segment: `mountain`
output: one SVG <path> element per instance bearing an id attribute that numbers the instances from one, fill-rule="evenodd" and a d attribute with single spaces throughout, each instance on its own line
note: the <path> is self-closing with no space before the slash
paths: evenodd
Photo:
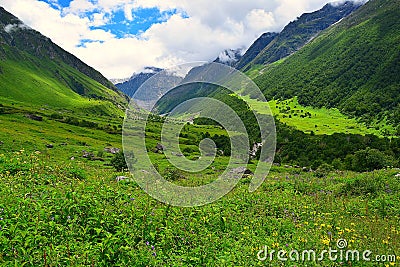
<path id="1" fill-rule="evenodd" d="M 222 52 L 219 55 L 215 61 L 214 59 L 214 62 L 224 64 L 230 66 L 235 66 L 237 63 L 241 58 L 243 53 L 243 49 L 227 49 Z"/>
<path id="2" fill-rule="evenodd" d="M 338 5 L 327 4 L 320 10 L 310 13 L 306 13 L 302 15 L 294 21 L 290 23 L 277 35 L 273 33 L 268 33 L 261 36 L 245 54 L 235 68 L 247 70 L 256 65 L 263 65 L 275 62 L 292 54 L 297 51 L 315 37 L 322 31 L 347 16 L 360 7 L 359 3 L 349 1 Z M 261 50 L 261 52 L 256 52 Z"/>
<path id="3" fill-rule="evenodd" d="M 281 98 L 285 99 L 297 96 L 300 104 L 331 108 L 338 108 L 345 113 L 362 118 L 365 122 L 380 121 L 387 119 L 395 125 L 400 122 L 400 21 L 400 0 L 371 0 L 349 16 L 325 31 L 299 51 L 278 64 L 273 64 L 264 69 L 262 74 L 254 80 L 269 99 L 274 98 Z"/>
<path id="4" fill-rule="evenodd" d="M 133 74 L 130 78 L 125 81 L 122 82 L 115 85 L 119 90 L 125 94 L 130 97 L 132 97 L 140 86 L 146 81 L 154 75 L 162 71 L 162 69 L 154 67 L 146 67 L 143 72 Z"/>
<path id="5" fill-rule="evenodd" d="M 234 66 L 238 69 L 242 69 L 244 67 L 257 57 L 258 54 L 269 44 L 273 41 L 278 34 L 279 33 L 264 33 L 255 41 L 245 53 L 237 62 Z"/>
<path id="6" fill-rule="evenodd" d="M 109 79 L 114 85 L 126 82 L 126 81 L 130 80 L 130 76 L 129 78 L 115 78 Z"/>
<path id="7" fill-rule="evenodd" d="M 100 73 L 83 62 L 73 55 L 65 51 L 43 35 L 27 26 L 15 16 L 0 7 L 0 96 L 0 101 L 4 103 L 17 103 L 22 106 L 31 106 L 50 107 L 87 112 L 91 110 L 104 114 L 120 114 L 127 101 L 124 95 L 118 91 L 116 87 Z"/>

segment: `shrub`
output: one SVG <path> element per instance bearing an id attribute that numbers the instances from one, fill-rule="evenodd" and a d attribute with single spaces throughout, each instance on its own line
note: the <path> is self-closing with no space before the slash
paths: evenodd
<path id="1" fill-rule="evenodd" d="M 112 159 L 111 160 L 111 164 L 116 170 L 117 171 L 123 171 L 128 169 L 128 168 L 123 151 L 119 151 L 121 152 L 116 153 Z M 134 155 L 133 154 L 128 157 L 133 160 L 134 159 Z"/>
<path id="2" fill-rule="evenodd" d="M 393 164 L 393 159 L 386 155 L 382 152 L 376 149 L 366 148 L 368 149 L 358 151 L 354 153 L 354 156 L 352 160 L 352 164 L 351 168 L 355 171 L 361 172 L 366 171 L 371 171 L 384 168 L 385 167 Z"/>

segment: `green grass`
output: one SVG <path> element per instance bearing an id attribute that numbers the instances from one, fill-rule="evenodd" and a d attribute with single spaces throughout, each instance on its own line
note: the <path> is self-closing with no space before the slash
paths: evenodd
<path id="1" fill-rule="evenodd" d="M 133 181 L 115 182 L 115 176 L 130 174 L 117 172 L 107 164 L 112 156 L 104 152 L 105 163 L 82 158 L 82 149 L 96 154 L 107 146 L 121 147 L 121 136 L 94 129 L 78 127 L 52 120 L 46 117 L 40 122 L 27 119 L 23 113 L 1 114 L 0 147 L 0 266 L 55 266 L 249 266 L 282 265 L 278 260 L 262 262 L 257 259 L 257 253 L 266 246 L 270 249 L 314 249 L 321 251 L 329 246 L 335 248 L 336 239 L 345 238 L 353 249 L 370 249 L 376 254 L 394 254 L 400 250 L 400 180 L 394 176 L 399 170 L 385 170 L 362 174 L 349 172 L 311 173 L 292 168 L 273 167 L 264 184 L 256 192 L 249 194 L 248 187 L 251 177 L 244 177 L 232 192 L 213 204 L 194 208 L 181 208 L 168 206 L 151 198 Z M 214 181 L 223 171 L 229 157 L 218 157 L 211 167 L 201 174 L 184 173 L 174 182 L 186 186 L 195 186 Z M 149 152 L 153 163 L 157 163 L 161 172 L 165 172 L 170 167 L 164 154 Z M 208 126 L 185 126 L 188 133 L 208 131 L 221 134 L 221 129 Z M 157 134 L 151 130 L 160 126 L 156 123 L 152 123 L 148 137 L 151 146 L 155 145 Z M 333 263 L 326 260 L 322 262 L 310 262 L 307 266 L 340 266 L 339 262 Z M 350 266 L 374 266 L 374 263 L 354 262 Z M 53 149 L 45 148 L 47 143 L 55 144 Z M 248 166 L 254 170 L 256 161 Z"/>
<path id="2" fill-rule="evenodd" d="M 39 59 L 23 52 L 14 53 L 9 48 L 5 47 L 7 59 L 0 61 L 0 67 L 2 71 L 0 78 L 0 103 L 5 104 L 16 104 L 27 108 L 31 107 L 36 109 L 43 108 L 64 109 L 82 113 L 96 111 L 110 115 L 123 115 L 122 109 L 126 102 L 121 95 L 114 91 L 105 87 L 64 63 L 56 62 L 46 58 Z"/>
<path id="3" fill-rule="evenodd" d="M 379 136 L 383 136 L 389 132 L 394 133 L 394 128 L 383 121 L 378 124 L 376 128 L 371 126 L 369 127 L 353 118 L 350 118 L 342 113 L 337 109 L 305 107 L 299 104 L 296 97 L 295 98 L 282 101 L 272 100 L 268 102 L 269 107 L 262 102 L 252 99 L 248 95 L 241 98 L 243 98 L 250 106 L 254 110 L 262 114 L 268 114 L 272 113 L 277 119 L 286 124 L 294 127 L 306 133 L 325 134 L 341 133 L 366 135 L 367 134 L 373 134 Z"/>
<path id="4" fill-rule="evenodd" d="M 244 178 L 234 190 L 222 199 L 212 204 L 195 208 L 184 208 L 172 207 L 155 201 L 133 182 L 114 182 L 115 172 L 107 167 L 92 166 L 84 162 L 72 162 L 61 158 L 22 151 L 12 153 L 4 152 L 0 156 L 0 165 L 3 169 L 0 174 L 0 265 L 89 266 L 263 266 L 267 265 L 278 266 L 282 264 L 278 260 L 262 262 L 257 259 L 257 253 L 266 246 L 271 250 L 312 249 L 319 251 L 336 246 L 336 239 L 345 238 L 351 249 L 372 250 L 374 254 L 395 254 L 400 250 L 399 181 L 394 177 L 395 171 L 382 171 L 366 174 L 344 173 L 331 173 L 321 179 L 310 173 L 303 173 L 293 169 L 273 169 L 266 181 L 259 190 L 252 194 L 248 193 L 248 178 Z M 320 262 L 309 262 L 306 266 L 342 266 L 338 261 L 333 263 L 327 260 Z M 375 266 L 374 262 L 354 262 L 346 266 Z M 363 181 L 376 181 L 374 186 L 365 188 Z M 188 182 L 195 183 L 196 177 L 187 177 Z M 376 195 L 366 194 L 372 190 Z M 293 262 L 299 266 L 303 262 Z"/>

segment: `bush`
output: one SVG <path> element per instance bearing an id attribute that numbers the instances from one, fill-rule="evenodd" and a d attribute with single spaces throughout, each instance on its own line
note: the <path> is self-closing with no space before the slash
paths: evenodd
<path id="1" fill-rule="evenodd" d="M 352 166 L 351 166 L 353 170 L 358 172 L 369 171 L 377 170 L 393 164 L 393 159 L 386 155 L 382 152 L 376 149 L 366 148 L 368 149 L 358 151 L 354 153 L 354 157 L 352 159 Z"/>
<path id="2" fill-rule="evenodd" d="M 128 169 L 127 163 L 126 163 L 124 154 L 121 150 L 120 152 L 115 154 L 113 158 L 111 160 L 111 164 L 116 170 L 117 171 L 123 171 Z"/>

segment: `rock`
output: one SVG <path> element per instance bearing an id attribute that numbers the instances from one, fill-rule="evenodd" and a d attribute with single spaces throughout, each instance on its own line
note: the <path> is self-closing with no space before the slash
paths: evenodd
<path id="1" fill-rule="evenodd" d="M 263 145 L 262 143 L 255 143 L 254 142 L 253 147 L 249 152 L 249 154 L 251 158 L 255 158 L 258 151 Z"/>
<path id="2" fill-rule="evenodd" d="M 238 174 L 243 173 L 245 175 L 253 175 L 253 172 L 247 168 L 245 167 L 240 167 L 232 169 L 229 173 Z"/>
<path id="3" fill-rule="evenodd" d="M 307 167 L 304 167 L 303 166 L 302 171 L 307 172 L 308 170 L 308 168 Z"/>
<path id="4" fill-rule="evenodd" d="M 3 145 L 5 143 L 2 141 L 0 141 L 0 145 Z"/>
<path id="5" fill-rule="evenodd" d="M 110 147 L 106 147 L 104 150 L 105 152 L 113 154 L 116 154 L 120 152 L 120 149 L 118 148 Z"/>
<path id="6" fill-rule="evenodd" d="M 82 152 L 82 157 L 85 158 L 90 158 L 90 159 L 94 157 L 94 154 L 90 152 L 88 152 L 84 150 Z"/>
<path id="7" fill-rule="evenodd" d="M 156 149 L 160 151 L 163 151 L 167 148 L 165 146 L 160 143 L 157 143 L 156 148 Z"/>
<path id="8" fill-rule="evenodd" d="M 394 176 L 398 178 L 400 177 L 400 173 L 399 173 Z"/>
<path id="9" fill-rule="evenodd" d="M 46 147 L 49 148 L 54 148 L 54 145 L 52 144 L 46 144 Z"/>
<path id="10" fill-rule="evenodd" d="M 251 170 L 247 169 L 244 171 L 245 176 L 246 175 L 253 175 L 254 174 Z"/>
<path id="11" fill-rule="evenodd" d="M 152 150 L 154 153 L 158 153 L 162 154 L 166 148 L 165 146 L 160 143 L 157 143 L 156 147 Z"/>
<path id="12" fill-rule="evenodd" d="M 118 182 L 129 179 L 128 177 L 124 176 L 117 176 L 116 178 L 116 182 Z"/>
<path id="13" fill-rule="evenodd" d="M 75 157 L 71 157 L 70 160 L 73 160 L 71 161 L 75 160 Z"/>
<path id="14" fill-rule="evenodd" d="M 185 156 L 181 153 L 177 153 L 176 156 L 181 157 Z"/>
<path id="15" fill-rule="evenodd" d="M 43 117 L 32 114 L 26 114 L 25 116 L 30 119 L 32 120 L 39 121 L 43 121 Z"/>
<path id="16" fill-rule="evenodd" d="M 281 166 L 280 163 L 273 163 L 273 167 L 274 166 L 280 167 Z"/>

